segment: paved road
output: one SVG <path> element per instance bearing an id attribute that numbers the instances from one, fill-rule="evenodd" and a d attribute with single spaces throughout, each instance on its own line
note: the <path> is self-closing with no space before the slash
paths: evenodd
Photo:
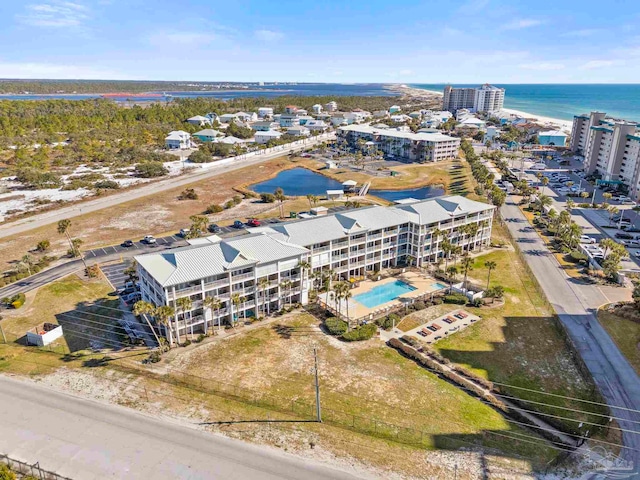
<path id="1" fill-rule="evenodd" d="M 175 177 L 155 182 L 120 193 L 91 200 L 59 209 L 45 212 L 0 226 L 0 238 L 6 237 L 24 232 L 45 225 L 57 222 L 62 219 L 75 217 L 153 194 L 164 189 L 173 188 L 186 185 L 248 166 L 258 164 L 268 160 L 286 155 L 293 151 L 299 151 L 310 147 L 316 144 L 335 138 L 335 134 L 332 133 L 318 137 L 312 137 L 303 145 L 284 147 L 280 150 L 270 153 L 251 156 L 244 155 L 237 157 L 237 162 L 220 166 L 213 165 L 207 169 L 185 174 L 179 177 Z"/>
<path id="2" fill-rule="evenodd" d="M 162 421 L 122 407 L 108 405 L 68 395 L 33 383 L 0 376 L 0 451 L 14 458 L 31 463 L 39 462 L 41 467 L 76 480 L 112 478 L 133 479 L 219 479 L 252 480 L 299 479 L 314 480 L 363 478 L 276 450 L 257 446 L 211 434 L 170 421 Z"/>
<path id="3" fill-rule="evenodd" d="M 640 378 L 599 323 L 594 314 L 598 306 L 608 301 L 597 286 L 581 284 L 567 276 L 536 232 L 528 222 L 509 196 L 506 203 L 501 210 L 502 216 L 549 300 L 567 329 L 606 400 L 612 407 L 612 414 L 622 419 L 618 422 L 622 428 L 638 432 L 639 434 L 623 433 L 623 440 L 625 445 L 638 451 L 623 450 L 624 459 L 635 463 L 635 468 L 640 470 L 640 426 L 629 421 L 640 422 L 640 414 L 615 407 L 640 410 Z"/>

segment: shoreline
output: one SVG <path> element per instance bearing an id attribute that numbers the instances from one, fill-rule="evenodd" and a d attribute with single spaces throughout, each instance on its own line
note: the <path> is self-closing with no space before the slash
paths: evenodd
<path id="1" fill-rule="evenodd" d="M 503 108 L 502 111 L 506 113 L 511 114 L 540 123 L 550 128 L 560 129 L 570 134 L 572 127 L 572 121 L 545 116 L 508 108 Z M 411 87 L 405 84 L 395 86 L 395 91 L 401 92 L 412 97 L 419 97 L 431 99 L 435 96 L 443 97 L 443 93 L 437 91 Z"/>

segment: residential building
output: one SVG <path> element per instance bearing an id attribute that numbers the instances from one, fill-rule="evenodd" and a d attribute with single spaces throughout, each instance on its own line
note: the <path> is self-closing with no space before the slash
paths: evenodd
<path id="1" fill-rule="evenodd" d="M 216 138 L 217 137 L 225 135 L 221 132 L 213 129 L 204 129 L 193 134 L 193 138 L 194 137 L 203 142 L 215 142 Z"/>
<path id="2" fill-rule="evenodd" d="M 338 128 L 338 136 L 343 140 L 356 147 L 358 139 L 374 142 L 377 148 L 388 154 L 419 162 L 434 162 L 457 157 L 461 139 L 438 133 L 413 133 L 409 131 L 400 131 L 396 129 L 381 129 L 367 125 L 350 125 Z"/>
<path id="3" fill-rule="evenodd" d="M 257 121 L 259 122 L 254 122 L 251 126 L 251 128 L 255 131 L 266 131 L 273 130 L 279 128 L 279 123 L 270 121 Z"/>
<path id="4" fill-rule="evenodd" d="M 422 119 L 423 115 L 423 113 L 419 111 L 415 111 L 410 113 L 409 112 L 409 117 L 411 117 L 413 119 Z"/>
<path id="5" fill-rule="evenodd" d="M 322 105 L 318 104 L 316 104 L 312 106 L 312 110 L 314 114 L 318 114 L 322 113 L 323 108 Z"/>
<path id="6" fill-rule="evenodd" d="M 186 122 L 192 124 L 192 125 L 196 125 L 201 127 L 207 125 L 211 126 L 212 125 L 212 121 L 207 117 L 199 115 L 195 116 L 187 119 Z"/>
<path id="7" fill-rule="evenodd" d="M 245 144 L 245 140 L 232 136 L 224 136 L 226 137 L 217 140 L 218 143 L 222 143 L 232 145 L 243 145 Z"/>
<path id="8" fill-rule="evenodd" d="M 395 115 L 391 115 L 390 119 L 395 123 L 405 123 L 413 119 L 409 116 L 404 114 L 393 114 Z"/>
<path id="9" fill-rule="evenodd" d="M 303 126 L 293 126 L 288 128 L 286 133 L 289 135 L 296 136 L 303 136 L 308 137 L 311 133 L 309 129 Z"/>
<path id="10" fill-rule="evenodd" d="M 540 145 L 553 146 L 557 146 L 564 147 L 566 144 L 567 134 L 560 130 L 553 130 L 551 131 L 541 131 L 537 133 L 539 143 Z"/>
<path id="11" fill-rule="evenodd" d="M 218 119 L 220 123 L 228 124 L 229 123 L 236 119 L 236 114 L 230 113 L 220 115 Z"/>
<path id="12" fill-rule="evenodd" d="M 236 115 L 236 119 L 237 119 L 243 122 L 250 122 L 257 121 L 258 117 L 258 115 L 257 114 L 253 112 L 249 113 L 243 112 L 238 112 Z"/>
<path id="13" fill-rule="evenodd" d="M 260 131 L 256 132 L 254 139 L 256 143 L 261 144 L 265 144 L 274 139 L 278 139 L 282 136 L 282 132 L 271 130 L 269 131 Z"/>
<path id="14" fill-rule="evenodd" d="M 209 119 L 212 126 L 214 123 L 214 122 L 218 121 L 218 116 L 216 113 L 212 112 L 205 114 L 205 117 Z"/>
<path id="15" fill-rule="evenodd" d="M 480 87 L 474 88 L 455 88 L 449 85 L 444 88 L 443 97 L 443 110 L 447 110 L 453 113 L 460 109 L 465 108 L 473 112 L 495 112 L 499 111 L 503 108 L 504 102 L 505 89 L 492 86 L 488 84 L 485 84 Z"/>
<path id="16" fill-rule="evenodd" d="M 606 118 L 606 113 L 594 111 L 588 115 L 586 114 L 574 116 L 571 135 L 570 150 L 580 155 L 584 154 L 589 138 L 589 134 L 591 126 L 600 126 L 602 121 Z"/>
<path id="17" fill-rule="evenodd" d="M 401 111 L 401 107 L 397 105 L 392 105 L 394 106 L 389 107 L 389 113 L 392 114 L 397 113 Z"/>
<path id="18" fill-rule="evenodd" d="M 136 256 L 142 299 L 157 305 L 173 306 L 176 312 L 163 331 L 170 341 L 177 333 L 178 341 L 186 334 L 235 319 L 277 311 L 286 303 L 307 303 L 313 279 L 319 277 L 321 272 L 331 270 L 342 280 L 360 279 L 367 273 L 410 263 L 423 267 L 444 257 L 441 244 L 445 239 L 469 252 L 490 244 L 494 206 L 458 196 L 445 196 L 427 200 L 410 202 L 390 207 L 376 206 L 251 229 L 247 235 L 220 240 L 216 237 L 201 240 L 194 245 Z M 220 308 L 211 310 L 204 307 L 204 299 L 211 296 L 221 302 Z M 191 298 L 191 308 L 184 312 L 177 308 L 177 298 Z M 470 235 L 460 230 L 468 224 L 478 225 L 477 234 Z M 300 265 L 307 262 L 311 267 L 303 270 Z M 432 234 L 437 228 L 441 233 L 436 238 Z"/>
<path id="19" fill-rule="evenodd" d="M 165 139 L 165 144 L 166 148 L 171 149 L 188 149 L 192 147 L 191 139 L 191 135 L 187 132 L 179 130 L 179 131 L 171 131 Z"/>
<path id="20" fill-rule="evenodd" d="M 312 116 L 308 115 L 301 115 L 303 116 L 299 116 L 298 119 L 300 125 L 306 125 L 309 121 L 313 121 L 316 119 Z"/>
<path id="21" fill-rule="evenodd" d="M 297 114 L 282 114 L 280 117 L 279 123 L 280 127 L 286 128 L 287 127 L 295 126 L 299 125 L 300 122 L 299 118 Z"/>
<path id="22" fill-rule="evenodd" d="M 311 120 L 306 123 L 305 126 L 307 128 L 312 132 L 317 131 L 322 132 L 326 131 L 329 127 L 323 120 Z"/>
<path id="23" fill-rule="evenodd" d="M 477 131 L 486 131 L 486 122 L 480 119 L 473 116 L 469 116 L 463 120 L 456 126 L 456 130 L 461 129 L 474 129 Z"/>
<path id="24" fill-rule="evenodd" d="M 274 111 L 272 107 L 260 107 L 258 110 L 258 117 L 261 118 L 272 117 L 274 113 Z"/>
<path id="25" fill-rule="evenodd" d="M 287 114 L 292 115 L 297 113 L 298 109 L 298 107 L 293 105 L 289 105 L 284 108 L 284 113 Z"/>
<path id="26" fill-rule="evenodd" d="M 329 113 L 330 113 L 334 112 L 338 110 L 338 106 L 336 102 L 335 101 L 331 101 L 324 105 L 324 110 Z"/>
<path id="27" fill-rule="evenodd" d="M 373 117 L 376 118 L 388 118 L 390 115 L 388 111 L 384 110 L 380 110 L 378 111 L 374 111 L 373 113 Z"/>

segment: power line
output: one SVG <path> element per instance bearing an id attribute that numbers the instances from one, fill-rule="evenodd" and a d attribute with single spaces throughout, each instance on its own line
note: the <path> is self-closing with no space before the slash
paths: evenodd
<path id="1" fill-rule="evenodd" d="M 103 326 L 121 330 L 127 330 L 125 328 L 119 325 L 105 323 L 89 319 L 83 318 L 64 313 L 66 314 L 57 314 L 64 317 L 69 317 L 71 322 L 77 321 L 78 322 L 84 322 Z M 106 327 L 104 330 L 107 331 Z"/>

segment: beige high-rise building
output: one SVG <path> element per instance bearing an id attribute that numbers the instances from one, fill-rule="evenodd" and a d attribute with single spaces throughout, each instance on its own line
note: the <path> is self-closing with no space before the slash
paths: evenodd
<path id="1" fill-rule="evenodd" d="M 504 104 L 505 89 L 496 87 L 488 84 L 485 84 L 480 87 L 474 88 L 455 88 L 449 85 L 444 88 L 443 97 L 443 109 L 455 113 L 460 109 L 467 109 L 473 112 L 495 112 L 501 110 Z"/>

